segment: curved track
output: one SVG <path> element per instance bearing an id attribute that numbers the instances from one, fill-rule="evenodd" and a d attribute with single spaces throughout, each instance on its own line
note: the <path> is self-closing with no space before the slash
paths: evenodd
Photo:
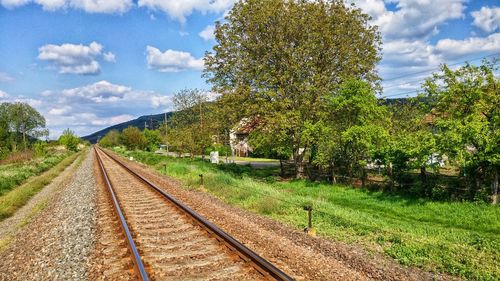
<path id="1" fill-rule="evenodd" d="M 122 162 L 95 146 L 95 150 L 100 167 L 124 233 L 137 276 L 144 280 L 152 279 L 157 280 L 291 280 L 291 278 L 183 204 L 128 167 Z"/>

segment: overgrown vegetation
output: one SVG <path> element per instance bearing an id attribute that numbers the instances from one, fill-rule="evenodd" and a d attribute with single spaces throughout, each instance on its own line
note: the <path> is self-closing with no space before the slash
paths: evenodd
<path id="1" fill-rule="evenodd" d="M 68 154 L 61 154 L 59 160 L 56 165 L 52 165 L 53 167 L 44 173 L 41 174 L 30 179 L 21 185 L 12 189 L 11 191 L 4 190 L 0 198 L 0 221 L 12 215 L 17 210 L 26 204 L 28 200 L 42 189 L 48 184 L 68 166 L 75 161 L 76 158 L 83 155 L 83 151 L 78 153 L 74 153 L 68 156 Z M 17 172 L 18 173 L 24 169 L 20 168 Z M 4 176 L 5 177 L 5 170 L 3 170 Z M 6 178 L 9 178 L 8 174 Z"/>
<path id="2" fill-rule="evenodd" d="M 133 157 L 139 161 L 152 166 L 162 173 L 178 179 L 189 189 L 200 189 L 199 174 L 204 174 L 204 185 L 203 189 L 229 203 L 289 224 L 300 229 L 306 227 L 307 216 L 303 209 L 303 205 L 313 205 L 313 223 L 319 235 L 354 244 L 361 245 L 370 251 L 382 252 L 405 265 L 416 266 L 430 271 L 441 272 L 476 280 L 498 280 L 500 273 L 497 259 L 500 253 L 500 211 L 497 206 L 493 206 L 482 203 L 460 202 L 434 202 L 416 197 L 407 197 L 381 192 L 371 192 L 364 189 L 353 189 L 345 186 L 299 180 L 281 182 L 276 176 L 278 170 L 254 169 L 246 166 L 226 165 L 211 165 L 203 161 L 172 158 L 141 151 L 128 152 L 118 149 L 121 154 Z"/>
<path id="3" fill-rule="evenodd" d="M 59 163 L 64 159 L 68 157 L 69 153 L 67 152 L 58 152 L 60 153 L 53 152 L 53 153 L 40 157 L 33 158 L 27 161 L 20 162 L 11 164 L 0 165 L 0 196 L 5 194 L 28 179 L 32 177 L 40 174 L 55 166 Z"/>

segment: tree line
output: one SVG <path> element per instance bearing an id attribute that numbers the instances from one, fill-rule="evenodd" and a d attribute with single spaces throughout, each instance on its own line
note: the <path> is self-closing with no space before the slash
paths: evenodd
<path id="1" fill-rule="evenodd" d="M 0 104 L 0 160 L 13 153 L 30 150 L 34 151 L 36 155 L 44 155 L 45 151 L 45 146 L 48 141 L 49 131 L 46 127 L 46 121 L 43 115 L 38 112 L 37 110 L 27 103 L 21 102 L 15 102 L 13 103 L 5 102 Z M 63 145 L 70 150 L 75 151 L 78 149 L 78 144 L 82 142 L 71 129 L 66 129 L 58 140 L 59 144 Z"/>
<path id="2" fill-rule="evenodd" d="M 317 171 L 333 182 L 360 183 L 365 186 L 373 178 L 382 178 L 384 188 L 432 198 L 448 198 L 496 201 L 498 186 L 499 158 L 499 81 L 496 76 L 498 57 L 479 66 L 467 64 L 455 70 L 442 64 L 441 70 L 427 79 L 422 85 L 419 96 L 395 101 L 377 99 L 381 88 L 376 66 L 380 59 L 381 37 L 377 27 L 369 24 L 369 17 L 356 7 L 344 5 L 343 1 L 259 0 L 243 0 L 237 2 L 223 21 L 216 23 L 215 32 L 216 43 L 212 51 L 206 53 L 204 76 L 218 95 L 215 101 L 209 102 L 200 90 L 187 90 L 179 92 L 174 99 L 176 112 L 170 121 L 159 128 L 160 140 L 178 151 L 204 155 L 207 148 L 216 146 L 220 149 L 227 149 L 229 134 L 243 119 L 255 121 L 248 140 L 256 155 L 292 160 L 296 178 L 314 178 L 312 171 Z M 440 166 L 446 163 L 447 171 Z M 141 146 L 148 147 L 147 140 Z"/>

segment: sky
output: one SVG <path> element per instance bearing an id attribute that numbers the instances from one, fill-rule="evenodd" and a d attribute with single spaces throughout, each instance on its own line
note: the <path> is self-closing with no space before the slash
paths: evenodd
<path id="1" fill-rule="evenodd" d="M 201 77 L 204 53 L 214 47 L 213 27 L 215 21 L 222 20 L 235 1 L 230 0 L 0 0 L 0 102 L 24 101 L 30 104 L 45 116 L 50 133 L 50 138 L 57 138 L 65 128 L 70 128 L 82 137 L 103 128 L 141 116 L 172 110 L 171 98 L 174 93 L 185 88 L 196 88 L 208 90 L 212 87 Z M 378 26 L 383 39 L 382 58 L 377 67 L 384 89 L 380 97 L 396 98 L 415 95 L 421 82 L 444 63 L 460 66 L 466 61 L 477 64 L 484 58 L 500 57 L 500 0 L 348 0 L 372 17 L 370 24 Z"/>

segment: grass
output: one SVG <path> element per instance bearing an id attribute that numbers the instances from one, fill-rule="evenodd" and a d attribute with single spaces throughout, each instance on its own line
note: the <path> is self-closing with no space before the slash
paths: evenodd
<path id="1" fill-rule="evenodd" d="M 0 221 L 1 221 L 12 215 L 20 208 L 25 205 L 28 200 L 42 189 L 48 184 L 68 166 L 75 161 L 75 159 L 83 154 L 83 151 L 78 153 L 73 153 L 62 160 L 52 168 L 43 174 L 33 177 L 23 184 L 0 196 Z M 84 159 L 80 156 L 79 163 Z"/>
<path id="2" fill-rule="evenodd" d="M 200 189 L 199 174 L 204 174 L 204 190 L 228 203 L 283 222 L 300 229 L 306 228 L 307 214 L 303 209 L 304 205 L 313 205 L 313 224 L 318 234 L 333 240 L 360 245 L 369 251 L 383 253 L 395 259 L 403 265 L 416 266 L 428 271 L 445 273 L 476 280 L 500 280 L 500 268 L 498 258 L 500 254 L 500 210 L 498 206 L 493 206 L 483 203 L 461 202 L 439 202 L 369 191 L 340 185 L 334 185 L 304 181 L 281 182 L 272 176 L 277 171 L 259 171 L 243 166 L 212 165 L 198 160 L 176 159 L 145 152 L 130 152 L 118 151 L 155 168 L 163 173 L 178 179 L 191 189 Z"/>
<path id="3" fill-rule="evenodd" d="M 242 157 L 236 157 L 229 156 L 228 159 L 231 160 L 237 161 L 252 162 L 264 162 L 262 163 L 271 162 L 276 162 L 280 160 L 274 159 L 260 158 Z M 219 157 L 220 160 L 225 160 L 225 156 L 221 155 Z"/>
<path id="4" fill-rule="evenodd" d="M 33 158 L 29 160 L 5 165 L 0 165 L 0 196 L 4 195 L 12 189 L 21 184 L 28 179 L 32 177 L 40 174 L 55 166 L 69 155 L 69 153 L 51 153 L 44 157 Z"/>

